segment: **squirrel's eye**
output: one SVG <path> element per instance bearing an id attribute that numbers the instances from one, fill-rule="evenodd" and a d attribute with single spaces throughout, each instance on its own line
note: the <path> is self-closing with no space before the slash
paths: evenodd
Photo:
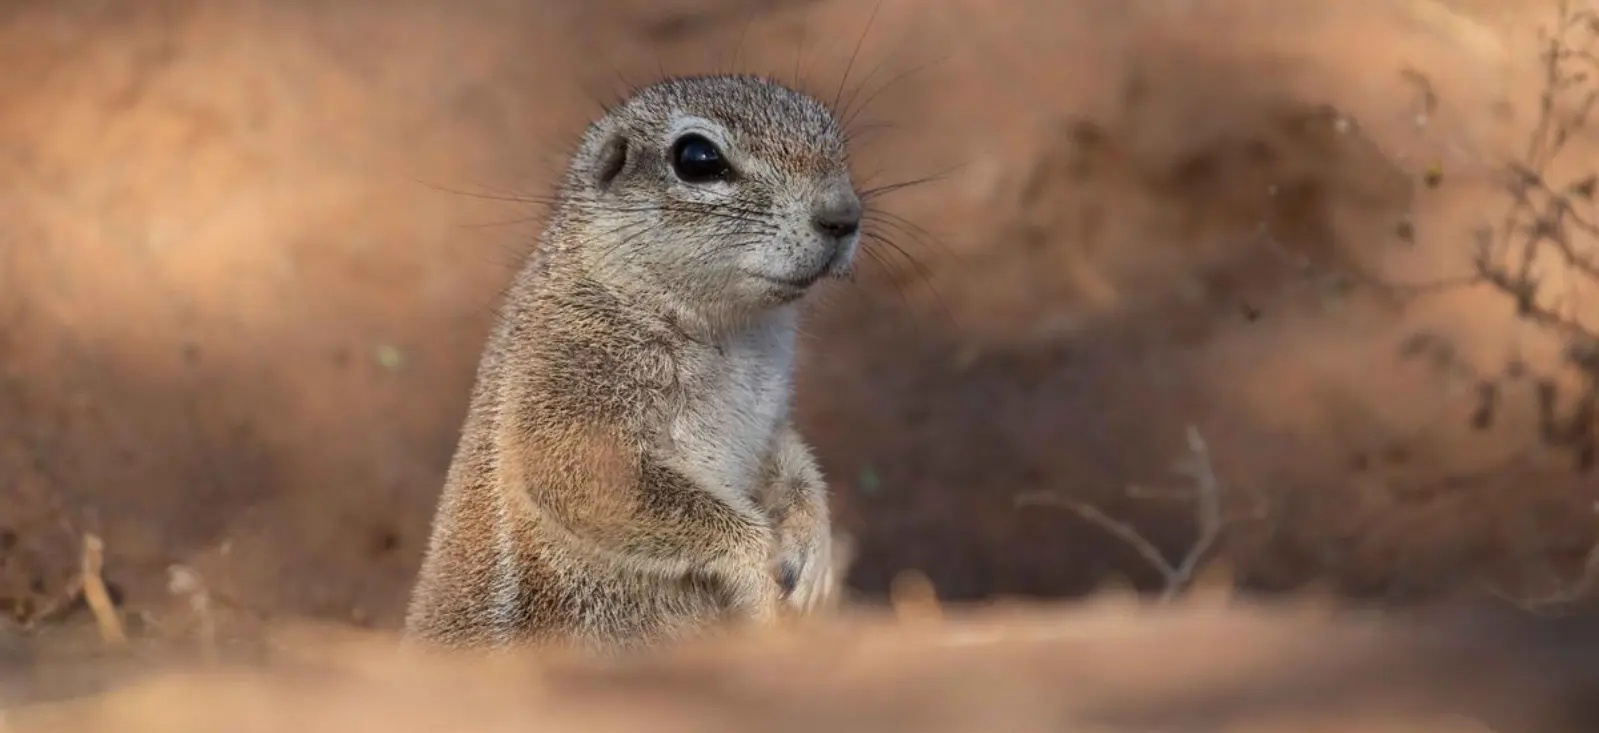
<path id="1" fill-rule="evenodd" d="M 692 184 L 731 179 L 733 172 L 719 149 L 709 140 L 697 134 L 689 134 L 677 139 L 671 150 L 671 160 L 674 172 L 682 181 Z"/>

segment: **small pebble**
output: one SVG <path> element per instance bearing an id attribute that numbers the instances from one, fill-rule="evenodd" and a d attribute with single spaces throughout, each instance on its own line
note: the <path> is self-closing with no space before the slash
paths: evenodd
<path id="1" fill-rule="evenodd" d="M 397 347 L 388 344 L 384 344 L 377 347 L 375 351 L 375 357 L 380 366 L 390 371 L 397 371 L 403 368 L 406 360 L 404 352 Z"/>

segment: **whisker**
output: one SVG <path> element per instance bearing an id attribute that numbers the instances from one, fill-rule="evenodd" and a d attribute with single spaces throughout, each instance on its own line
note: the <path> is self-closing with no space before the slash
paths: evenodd
<path id="1" fill-rule="evenodd" d="M 533 216 L 531 217 L 522 217 L 515 219 L 493 221 L 463 224 L 459 225 L 462 229 L 480 229 L 501 227 L 540 222 L 545 221 L 544 217 Z"/>
<path id="2" fill-rule="evenodd" d="M 936 285 L 934 275 L 931 269 L 907 251 L 891 238 L 887 237 L 880 233 L 863 233 L 863 237 L 872 242 L 886 247 L 898 254 L 908 263 L 927 290 L 932 296 L 940 312 L 947 318 L 953 320 L 952 312 Z"/>
<path id="3" fill-rule="evenodd" d="M 888 271 L 887 280 L 903 304 L 909 305 L 909 297 L 900 283 L 899 278 L 894 275 L 894 265 L 886 260 L 881 253 L 872 248 L 861 248 L 861 252 L 874 262 Z"/>
<path id="4" fill-rule="evenodd" d="M 866 189 L 859 194 L 863 201 L 869 201 L 899 191 L 942 180 L 955 171 L 965 166 L 959 165 L 939 173 Z"/>
<path id="5" fill-rule="evenodd" d="M 918 244 L 929 246 L 938 250 L 940 255 L 959 260 L 961 256 L 942 242 L 937 236 L 904 217 L 879 209 L 871 209 L 865 214 L 864 221 L 895 231 L 908 237 Z"/>
<path id="6" fill-rule="evenodd" d="M 833 99 L 832 108 L 837 109 L 846 84 L 860 50 L 881 8 L 882 0 L 877 0 L 860 37 L 858 38 L 839 83 L 838 88 Z"/>
<path id="7" fill-rule="evenodd" d="M 729 64 L 728 73 L 735 73 L 738 68 L 740 55 L 747 35 L 754 20 L 758 8 L 757 4 L 751 4 L 746 10 L 744 23 L 741 29 Z"/>
<path id="8" fill-rule="evenodd" d="M 870 122 L 846 127 L 843 135 L 846 146 L 854 147 L 869 134 L 882 130 L 889 130 L 898 129 L 898 124 L 887 122 Z"/>
<path id="9" fill-rule="evenodd" d="M 543 196 L 529 196 L 501 194 L 480 193 L 460 190 L 434 184 L 425 181 L 417 180 L 416 182 L 442 192 L 486 200 L 499 201 L 514 203 L 535 204 L 555 207 L 561 203 L 561 199 L 555 195 Z"/>
<path id="10" fill-rule="evenodd" d="M 809 16 L 800 23 L 799 30 L 799 37 L 797 42 L 793 66 L 792 83 L 797 89 L 804 85 L 801 69 L 801 61 L 803 57 L 809 26 Z"/>
<path id="11" fill-rule="evenodd" d="M 858 117 L 869 107 L 872 102 L 894 85 L 947 60 L 951 57 L 947 55 L 931 61 L 922 63 L 893 77 L 870 93 L 860 105 L 851 110 L 847 109 L 842 124 L 846 129 L 850 128 Z"/>

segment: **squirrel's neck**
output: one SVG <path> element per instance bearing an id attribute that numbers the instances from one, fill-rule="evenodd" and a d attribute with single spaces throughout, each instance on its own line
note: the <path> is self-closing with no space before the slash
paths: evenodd
<path id="1" fill-rule="evenodd" d="M 647 294 L 631 293 L 598 280 L 581 269 L 566 267 L 564 263 L 549 263 L 555 266 L 532 267 L 524 273 L 532 292 L 555 293 L 558 300 L 575 298 L 579 301 L 608 300 L 645 317 L 655 319 L 693 341 L 707 345 L 724 345 L 757 337 L 762 341 L 791 343 L 796 339 L 799 316 L 799 301 L 748 311 L 731 309 L 706 311 L 672 299 L 651 297 Z"/>
<path id="2" fill-rule="evenodd" d="M 667 315 L 672 326 L 696 342 L 707 344 L 728 344 L 736 342 L 746 342 L 758 335 L 762 341 L 780 341 L 791 345 L 797 335 L 798 315 L 798 304 L 791 303 L 762 311 L 730 317 L 706 318 L 703 314 L 682 310 Z"/>

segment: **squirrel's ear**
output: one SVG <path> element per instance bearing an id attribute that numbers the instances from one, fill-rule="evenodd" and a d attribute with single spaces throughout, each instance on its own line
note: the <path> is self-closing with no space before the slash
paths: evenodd
<path id="1" fill-rule="evenodd" d="M 593 172 L 595 184 L 600 191 L 606 191 L 624 169 L 628 161 L 629 145 L 626 135 L 618 131 L 612 131 L 602 143 L 598 151 Z"/>

